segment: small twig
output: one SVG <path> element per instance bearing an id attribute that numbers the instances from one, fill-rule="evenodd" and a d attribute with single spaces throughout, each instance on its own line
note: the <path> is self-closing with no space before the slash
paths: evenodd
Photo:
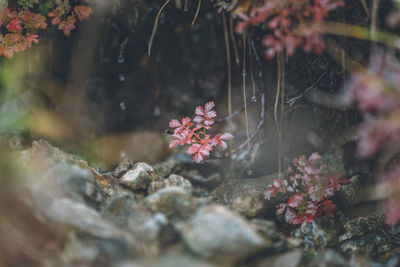
<path id="1" fill-rule="evenodd" d="M 224 33 L 225 42 L 226 50 L 227 67 L 228 89 L 228 115 L 231 115 L 232 113 L 232 97 L 231 78 L 231 61 L 230 50 L 228 32 L 226 18 L 225 13 L 222 13 L 222 17 Z"/>
<path id="2" fill-rule="evenodd" d="M 234 53 L 235 59 L 237 65 L 240 66 L 240 63 L 238 50 L 235 37 L 233 31 L 233 18 L 234 17 L 230 16 L 229 23 L 229 32 L 231 39 Z"/>
<path id="3" fill-rule="evenodd" d="M 171 0 L 166 0 L 164 4 L 163 4 L 158 12 L 154 22 L 153 29 L 149 40 L 148 49 L 148 54 L 150 57 L 151 53 L 151 49 L 157 29 L 160 15 L 163 10 L 168 4 Z"/>
<path id="4" fill-rule="evenodd" d="M 247 145 L 257 136 L 261 129 L 263 125 L 265 120 L 264 116 L 265 112 L 265 95 L 263 92 L 261 95 L 261 99 L 260 103 L 261 105 L 260 118 L 256 128 L 250 136 L 250 137 L 245 140 L 241 145 L 236 148 L 232 150 L 231 155 L 235 155 L 237 152 L 241 150 Z"/>
<path id="5" fill-rule="evenodd" d="M 327 71 L 326 71 L 318 78 L 319 79 L 310 86 L 304 90 L 303 91 L 302 93 L 297 96 L 290 99 L 285 102 L 289 104 L 289 107 L 292 107 L 295 103 L 297 101 L 301 98 L 307 93 L 312 90 L 316 88 L 316 87 L 320 82 L 322 79 L 327 73 Z"/>
<path id="6" fill-rule="evenodd" d="M 248 115 L 247 108 L 246 101 L 247 103 L 246 88 L 246 44 L 247 31 L 246 30 L 242 37 L 243 47 L 243 59 L 242 64 L 243 62 L 242 71 L 242 83 L 243 97 L 243 101 L 245 114 L 245 118 L 246 134 L 247 139 L 249 139 L 249 134 Z M 250 149 L 250 145 L 248 143 L 248 149 Z"/>
<path id="7" fill-rule="evenodd" d="M 370 14 L 367 3 L 366 4 L 366 0 L 360 0 L 361 3 L 366 13 L 367 17 L 370 17 Z"/>
<path id="8" fill-rule="evenodd" d="M 239 113 L 245 109 L 245 105 L 241 105 L 243 106 L 239 109 L 233 112 L 232 114 L 225 117 L 217 120 L 217 123 L 227 122 L 237 116 Z M 257 102 L 256 99 L 257 98 L 251 98 L 246 104 L 247 107 L 252 104 Z"/>
<path id="9" fill-rule="evenodd" d="M 251 44 L 251 39 L 249 33 L 247 37 L 248 44 L 249 62 L 250 74 L 252 86 L 253 92 L 252 98 L 255 98 L 256 93 L 256 89 L 254 77 L 253 72 L 253 58 Z"/>
<path id="10" fill-rule="evenodd" d="M 202 1 L 203 0 L 199 0 L 198 2 L 198 6 L 194 17 L 192 22 L 191 27 L 193 27 L 196 21 L 199 14 L 200 9 Z"/>

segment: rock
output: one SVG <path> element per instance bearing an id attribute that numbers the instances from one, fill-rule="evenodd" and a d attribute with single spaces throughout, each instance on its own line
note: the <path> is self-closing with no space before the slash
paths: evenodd
<path id="1" fill-rule="evenodd" d="M 160 189 L 168 187 L 179 187 L 183 189 L 187 192 L 191 194 L 193 191 L 193 187 L 191 183 L 187 180 L 181 176 L 173 174 L 172 174 L 166 179 L 161 181 L 157 181 L 151 182 L 148 189 L 148 193 L 151 194 L 159 190 Z"/>
<path id="2" fill-rule="evenodd" d="M 192 256 L 186 255 L 181 255 L 164 255 L 156 259 L 144 261 L 136 262 L 126 262 L 118 267 L 140 267 L 144 266 L 161 267 L 180 267 L 178 266 L 187 267 L 217 267 L 217 265 Z"/>
<path id="3" fill-rule="evenodd" d="M 358 176 L 354 176 L 349 179 L 350 183 L 342 185 L 342 188 L 337 194 L 340 200 L 344 201 L 344 202 L 347 206 L 356 204 L 360 202 L 363 196 L 361 192 L 362 188 L 359 177 Z"/>
<path id="4" fill-rule="evenodd" d="M 175 155 L 167 160 L 158 164 L 154 165 L 154 170 L 157 175 L 163 178 L 167 178 L 170 175 L 174 173 L 180 173 L 180 172 L 183 168 L 184 163 L 190 162 L 190 157 L 188 162 L 187 158 L 186 160 L 186 154 L 184 158 L 180 157 L 179 154 Z"/>
<path id="5" fill-rule="evenodd" d="M 228 179 L 226 180 L 212 192 L 211 196 L 219 202 L 227 205 L 234 210 L 241 213 L 246 216 L 253 217 L 264 214 L 267 209 L 273 210 L 276 203 L 273 201 L 266 201 L 264 197 L 264 193 L 268 185 L 271 184 L 276 177 L 275 175 L 265 176 L 266 177 L 243 179 Z"/>
<path id="6" fill-rule="evenodd" d="M 67 242 L 59 257 L 59 261 L 58 266 L 89 266 L 95 264 L 96 260 L 100 253 L 99 249 L 95 244 L 91 244 L 82 240 L 77 239 L 76 234 L 71 234 Z"/>
<path id="7" fill-rule="evenodd" d="M 117 262 L 122 261 L 128 257 L 128 250 L 125 244 L 117 240 L 108 240 L 98 239 L 82 235 L 83 234 L 78 235 L 74 232 L 71 232 L 62 251 L 54 263 L 53 261 L 49 266 L 83 266 L 81 267 L 90 266 L 113 266 Z"/>
<path id="8" fill-rule="evenodd" d="M 113 175 L 115 176 L 113 177 L 119 178 L 124 174 L 131 168 L 132 168 L 134 164 L 133 161 L 127 158 L 125 158 L 117 167 L 114 171 Z"/>
<path id="9" fill-rule="evenodd" d="M 102 192 L 107 195 L 113 193 L 116 189 L 117 185 L 116 180 L 109 176 L 103 175 L 94 169 L 88 166 L 87 162 L 82 160 L 75 156 L 64 152 L 45 141 L 41 140 L 39 141 L 34 141 L 31 148 L 24 150 L 19 153 L 19 162 L 20 166 L 25 173 L 25 176 L 29 182 L 39 180 L 48 175 L 54 169 L 59 168 L 59 166 L 67 166 L 64 168 L 70 168 L 74 166 L 87 172 L 87 179 L 98 185 Z M 67 171 L 64 175 L 68 175 Z"/>
<path id="10" fill-rule="evenodd" d="M 150 208 L 153 212 L 157 212 L 165 214 L 168 218 L 181 219 L 186 219 L 190 217 L 196 209 L 197 204 L 194 198 L 182 188 L 178 187 L 168 187 L 159 190 L 153 194 L 146 197 L 144 200 L 145 205 Z"/>
<path id="11" fill-rule="evenodd" d="M 133 207 L 134 207 L 136 203 L 135 198 L 132 194 L 122 193 L 114 194 L 110 199 L 105 202 L 104 206 L 101 211 L 101 214 L 103 218 L 111 222 L 115 225 L 122 228 L 127 227 L 128 221 L 130 215 L 133 211 Z"/>
<path id="12" fill-rule="evenodd" d="M 319 251 L 316 257 L 309 265 L 311 267 L 345 267 L 350 266 L 344 257 L 335 251 L 331 249 L 327 249 L 329 250 Z"/>
<path id="13" fill-rule="evenodd" d="M 273 245 L 273 249 L 275 252 L 279 252 L 284 250 L 286 246 L 285 241 L 285 240 L 279 232 L 276 226 L 274 221 L 265 220 L 261 219 L 252 219 L 250 222 L 253 229 L 259 233 L 263 238 L 267 240 L 271 240 Z"/>
<path id="14" fill-rule="evenodd" d="M 337 237 L 341 230 L 341 217 L 339 214 L 335 214 L 335 217 L 329 217 L 325 216 L 318 219 L 309 223 L 304 227 L 300 228 L 296 228 L 290 235 L 295 237 L 295 238 L 303 240 L 303 244 L 308 248 L 314 250 L 320 248 L 324 248 L 328 246 L 336 246 L 338 241 Z"/>
<path id="15" fill-rule="evenodd" d="M 261 262 L 258 266 L 259 267 L 295 267 L 300 266 L 300 265 L 302 258 L 302 251 L 298 250 L 294 250 L 296 251 L 292 251 L 281 254 L 276 255 L 269 257 Z"/>
<path id="16" fill-rule="evenodd" d="M 154 173 L 154 169 L 149 165 L 147 163 L 139 162 L 141 163 L 136 163 L 132 169 L 128 171 L 122 176 L 120 180 L 121 184 L 133 190 L 142 189 L 147 189 L 149 185 L 152 181 L 156 179 L 156 177 Z"/>
<path id="17" fill-rule="evenodd" d="M 386 226 L 384 224 L 381 218 L 371 217 L 360 217 L 349 220 L 344 226 L 344 234 L 339 236 L 340 250 L 347 255 L 358 254 L 366 254 L 376 258 L 383 256 L 389 253 L 395 244 L 390 236 L 390 229 Z"/>
<path id="18" fill-rule="evenodd" d="M 203 187 L 210 188 L 214 188 L 222 182 L 222 178 L 220 174 L 219 173 L 215 173 L 206 178 L 202 175 L 200 174 L 198 170 L 191 170 L 185 173 L 184 174 L 185 178 L 187 178 L 192 184 Z"/>
<path id="19" fill-rule="evenodd" d="M 122 240 L 126 237 L 119 229 L 115 228 L 110 224 L 102 219 L 99 213 L 83 204 L 78 202 L 74 202 L 69 199 L 58 199 L 53 201 L 49 209 L 45 211 L 46 216 L 50 218 L 54 221 L 72 226 L 80 230 L 80 231 L 88 233 L 96 237 L 107 239 L 122 239 Z"/>
<path id="20" fill-rule="evenodd" d="M 202 257 L 224 262 L 233 262 L 244 258 L 272 245 L 271 240 L 266 240 L 253 229 L 249 223 L 239 216 L 223 206 L 217 205 L 210 205 L 199 209 L 193 217 L 178 229 L 186 245 L 194 252 Z"/>
<path id="21" fill-rule="evenodd" d="M 90 173 L 85 169 L 76 165 L 74 165 L 63 163 L 58 163 L 39 173 L 29 173 L 34 177 L 29 177 L 30 188 L 37 203 L 41 208 L 46 209 L 51 202 L 49 199 L 68 198 L 78 202 L 84 203 L 89 206 L 97 209 L 103 201 L 107 198 L 107 194 L 104 193 L 96 182 L 91 177 Z M 40 175 L 41 173 L 41 177 L 36 177 Z"/>

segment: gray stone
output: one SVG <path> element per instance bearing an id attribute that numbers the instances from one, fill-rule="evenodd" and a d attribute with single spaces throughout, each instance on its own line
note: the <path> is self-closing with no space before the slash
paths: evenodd
<path id="1" fill-rule="evenodd" d="M 377 257 L 381 255 L 389 254 L 389 253 L 395 244 L 394 239 L 390 238 L 389 228 L 385 226 L 381 217 L 360 217 L 349 220 L 344 226 L 344 234 L 339 236 L 340 250 L 347 255 L 358 254 L 365 254 L 370 255 L 373 257 Z"/>
<path id="2" fill-rule="evenodd" d="M 181 226 L 179 230 L 185 243 L 192 251 L 201 256 L 207 258 L 211 258 L 216 261 L 233 262 L 246 257 L 272 245 L 272 241 L 263 239 L 251 226 L 248 222 L 236 214 L 227 209 L 226 207 L 218 205 L 211 205 L 199 209 L 193 217 L 187 222 Z"/>
<path id="3" fill-rule="evenodd" d="M 277 252 L 284 250 L 287 246 L 285 240 L 276 227 L 275 223 L 276 222 L 267 220 L 259 219 L 252 219 L 250 222 L 253 229 L 259 233 L 263 238 L 267 240 L 271 240 L 273 245 L 273 250 Z"/>
<path id="4" fill-rule="evenodd" d="M 107 194 L 104 193 L 98 185 L 91 177 L 90 173 L 85 169 L 76 165 L 61 163 L 57 163 L 45 171 L 43 170 L 42 177 L 31 177 L 30 184 L 29 186 L 38 205 L 45 209 L 46 209 L 51 202 L 49 199 L 68 198 L 88 205 L 94 208 L 98 208 L 103 201 L 107 198 Z M 38 173 L 29 173 L 35 176 L 40 174 Z"/>
<path id="5" fill-rule="evenodd" d="M 118 267 L 143 267 L 147 266 L 158 267 L 216 267 L 218 266 L 212 263 L 192 256 L 186 255 L 181 255 L 164 255 L 156 259 L 150 260 L 130 262 L 125 262 Z"/>
<path id="6" fill-rule="evenodd" d="M 295 267 L 300 266 L 300 265 L 302 258 L 302 251 L 298 250 L 294 250 L 296 251 L 292 251 L 281 254 L 276 255 L 269 257 L 261 262 L 258 266 L 259 267 Z"/>
<path id="7" fill-rule="evenodd" d="M 266 177 L 243 179 L 228 179 L 226 180 L 212 192 L 211 196 L 219 202 L 224 204 L 248 217 L 254 217 L 265 213 L 268 208 L 274 209 L 276 202 L 265 200 L 264 193 L 268 185 L 271 184 L 276 177 L 275 175 L 265 176 Z"/>
<path id="8" fill-rule="evenodd" d="M 113 177 L 119 178 L 124 174 L 131 168 L 132 168 L 134 164 L 132 160 L 126 158 L 120 163 L 114 171 L 113 175 L 115 176 Z"/>
<path id="9" fill-rule="evenodd" d="M 177 219 L 186 219 L 192 215 L 195 210 L 197 206 L 195 199 L 188 193 L 182 188 L 178 187 L 168 187 L 159 190 L 153 194 L 146 197 L 144 200 L 145 205 L 150 208 L 154 212 L 164 213 L 167 217 Z"/>
<path id="10" fill-rule="evenodd" d="M 101 214 L 103 218 L 111 222 L 115 225 L 119 227 L 127 227 L 128 219 L 133 210 L 134 205 L 136 204 L 135 198 L 132 194 L 122 193 L 118 193 L 120 194 L 115 194 L 109 199 L 105 202 L 104 206 L 101 211 Z"/>
<path id="11" fill-rule="evenodd" d="M 350 266 L 347 262 L 345 258 L 341 255 L 333 250 L 329 249 L 328 250 L 320 251 L 319 252 L 314 260 L 310 263 L 309 267 L 345 267 Z"/>
<path id="12" fill-rule="evenodd" d="M 191 194 L 193 191 L 193 187 L 191 183 L 187 180 L 181 176 L 173 174 L 172 174 L 166 179 L 161 181 L 157 181 L 151 182 L 148 189 L 148 193 L 151 194 L 159 190 L 160 189 L 168 187 L 179 187 L 183 189 L 187 192 Z"/>
<path id="13" fill-rule="evenodd" d="M 136 164 L 133 168 L 128 171 L 121 177 L 120 182 L 127 187 L 133 190 L 142 189 L 147 189 L 149 185 L 152 181 L 156 179 L 156 177 L 154 173 L 154 169 L 149 165 L 146 163 L 141 162 Z"/>
<path id="14" fill-rule="evenodd" d="M 57 222 L 66 224 L 74 227 L 80 230 L 80 231 L 88 233 L 96 237 L 107 239 L 113 238 L 118 239 L 124 239 L 125 237 L 121 231 L 102 219 L 99 213 L 83 204 L 78 202 L 74 202 L 69 199 L 56 199 L 51 205 L 49 209 L 44 212 L 48 217 Z"/>

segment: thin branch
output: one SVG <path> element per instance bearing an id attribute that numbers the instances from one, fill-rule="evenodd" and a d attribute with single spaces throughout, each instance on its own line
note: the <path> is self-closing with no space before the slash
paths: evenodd
<path id="1" fill-rule="evenodd" d="M 198 2 L 198 6 L 194 17 L 192 22 L 191 27 L 193 27 L 196 21 L 199 14 L 199 13 L 201 6 L 202 0 L 199 0 Z"/>
<path id="2" fill-rule="evenodd" d="M 246 132 L 246 136 L 248 140 L 249 138 L 249 132 L 248 117 L 246 101 L 247 101 L 246 90 L 246 46 L 246 42 L 247 32 L 246 30 L 242 37 L 243 47 L 243 57 L 242 78 L 242 82 L 243 98 L 243 102 L 245 109 L 245 118 Z M 250 149 L 250 145 L 248 143 L 248 149 Z"/>
<path id="3" fill-rule="evenodd" d="M 265 117 L 265 93 L 262 93 L 260 99 L 261 97 L 260 105 L 261 103 L 260 114 L 260 118 L 256 128 L 247 140 L 241 144 L 241 145 L 236 148 L 232 150 L 231 155 L 235 155 L 247 145 L 254 140 L 255 137 L 257 136 L 261 129 L 263 125 L 265 120 L 264 115 Z"/>
<path id="4" fill-rule="evenodd" d="M 229 25 L 229 31 L 232 43 L 235 59 L 237 65 L 240 66 L 240 63 L 238 50 L 235 37 L 233 31 L 233 18 L 234 17 L 230 16 Z"/>
<path id="5" fill-rule="evenodd" d="M 315 82 L 310 86 L 304 90 L 303 91 L 302 93 L 297 96 L 290 99 L 285 102 L 288 103 L 291 108 L 295 103 L 296 102 L 301 98 L 307 93 L 312 90 L 316 88 L 316 87 L 320 82 L 322 79 L 327 73 L 327 71 L 325 71 L 317 80 L 316 82 Z"/>
<path id="6" fill-rule="evenodd" d="M 166 0 L 159 10 L 155 19 L 152 32 L 149 40 L 148 49 L 148 54 L 150 57 L 151 53 L 151 49 L 154 39 L 157 29 L 160 15 L 163 10 L 168 4 L 171 0 Z"/>
<path id="7" fill-rule="evenodd" d="M 245 105 L 241 105 L 243 106 L 239 109 L 233 112 L 232 114 L 225 117 L 217 120 L 217 123 L 227 122 L 229 121 L 238 115 L 239 113 L 245 109 Z M 247 107 L 251 105 L 252 104 L 257 102 L 255 98 L 253 98 L 246 102 L 246 105 Z"/>
<path id="8" fill-rule="evenodd" d="M 231 72 L 231 61 L 230 50 L 228 32 L 226 18 L 225 13 L 222 13 L 222 17 L 224 32 L 225 43 L 226 49 L 227 66 L 228 90 L 228 115 L 231 115 L 232 113 L 232 99 Z"/>
<path id="9" fill-rule="evenodd" d="M 251 44 L 251 39 L 249 33 L 247 37 L 248 45 L 249 60 L 250 74 L 251 80 L 253 92 L 252 98 L 255 98 L 256 93 L 256 89 L 254 77 L 253 72 L 253 58 Z"/>

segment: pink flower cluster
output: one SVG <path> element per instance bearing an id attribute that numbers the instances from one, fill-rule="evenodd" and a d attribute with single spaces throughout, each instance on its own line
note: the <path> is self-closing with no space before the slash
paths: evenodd
<path id="1" fill-rule="evenodd" d="M 289 167 L 285 174 L 288 179 L 277 179 L 270 185 L 265 193 L 265 197 L 268 201 L 279 194 L 277 193 L 292 194 L 287 203 L 281 203 L 276 206 L 276 211 L 277 215 L 285 214 L 285 219 L 288 223 L 296 225 L 302 224 L 302 227 L 315 219 L 324 215 L 331 216 L 338 210 L 333 201 L 328 199 L 341 189 L 342 185 L 348 183 L 349 179 L 342 179 L 338 174 L 329 176 L 327 166 L 321 162 L 321 157 L 318 153 L 314 153 L 307 158 L 304 154 L 293 160 L 294 168 Z"/>
<path id="2" fill-rule="evenodd" d="M 400 121 L 398 120 L 400 112 L 400 63 L 392 56 L 381 51 L 375 54 L 371 59 L 370 67 L 364 72 L 354 74 L 352 78 L 345 87 L 344 103 L 349 104 L 357 101 L 359 109 L 365 117 L 367 119 L 359 129 L 358 155 L 362 157 L 368 157 L 373 155 L 382 147 L 388 144 L 391 146 L 399 140 L 398 136 L 400 133 Z"/>
<path id="3" fill-rule="evenodd" d="M 371 58 L 370 66 L 367 71 L 353 75 L 352 79 L 346 85 L 346 93 L 344 97 L 344 103 L 349 104 L 357 101 L 359 109 L 366 119 L 358 129 L 358 137 L 357 152 L 360 157 L 364 158 L 373 156 L 379 152 L 384 154 L 387 150 L 392 155 L 400 152 L 398 146 L 400 138 L 400 63 L 395 57 L 390 54 L 379 51 Z M 400 203 L 400 163 L 397 163 L 386 173 L 381 176 L 381 180 L 388 192 L 388 198 L 385 205 L 386 223 L 392 225 L 400 222 L 400 209 L 398 203 Z"/>
<path id="4" fill-rule="evenodd" d="M 169 123 L 169 128 L 174 128 L 173 138 L 170 142 L 168 147 L 173 148 L 179 146 L 190 145 L 187 151 L 188 154 L 193 155 L 193 162 L 200 163 L 204 163 L 209 156 L 214 147 L 219 147 L 224 150 L 227 148 L 226 140 L 230 140 L 234 137 L 231 133 L 216 134 L 213 138 L 206 132 L 211 128 L 215 121 L 214 120 L 217 115 L 213 109 L 215 105 L 213 101 L 206 103 L 204 107 L 198 106 L 195 110 L 196 115 L 193 120 L 188 117 L 183 118 L 180 123 L 177 119 L 172 119 Z"/>
<path id="5" fill-rule="evenodd" d="M 308 52 L 314 51 L 316 54 L 320 54 L 324 51 L 325 46 L 322 36 L 323 29 L 321 23 L 328 15 L 331 11 L 344 6 L 344 0 L 313 0 L 309 1 L 297 0 L 264 0 L 261 4 L 250 9 L 249 13 L 240 12 L 236 15 L 242 20 L 236 24 L 236 32 L 242 32 L 246 27 L 263 24 L 267 26 L 270 31 L 263 39 L 263 45 L 266 47 L 265 56 L 268 59 L 274 58 L 275 54 L 285 50 L 288 56 L 293 56 L 299 46 L 303 46 L 303 51 Z"/>

